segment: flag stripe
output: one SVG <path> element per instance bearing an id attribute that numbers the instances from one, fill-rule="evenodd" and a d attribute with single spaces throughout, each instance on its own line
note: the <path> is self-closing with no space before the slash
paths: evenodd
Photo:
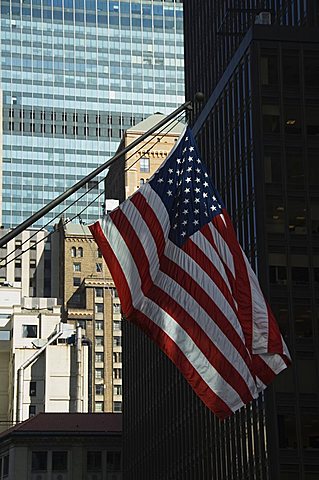
<path id="1" fill-rule="evenodd" d="M 206 326 L 202 320 L 201 325 L 207 331 L 212 331 L 211 338 L 207 338 L 202 328 L 199 327 L 190 315 L 186 315 L 186 311 L 181 308 L 173 299 L 175 292 L 179 291 L 180 285 L 178 285 L 165 278 L 164 282 L 161 282 L 160 287 L 164 290 L 169 290 L 169 296 L 160 290 L 148 289 L 142 289 L 144 294 L 153 299 L 158 305 L 163 306 L 167 305 L 166 310 L 175 314 L 173 316 L 176 323 L 183 322 L 185 330 L 192 339 L 201 352 L 205 352 L 214 367 L 218 364 L 227 364 L 232 374 L 226 377 L 236 389 L 236 385 L 232 382 L 237 382 L 237 388 L 246 400 L 251 395 L 248 390 L 242 379 L 232 367 L 231 363 L 243 363 L 236 348 L 235 349 L 228 338 L 219 330 L 215 332 L 217 325 L 213 322 L 209 316 L 202 311 L 198 311 L 198 318 L 202 319 L 206 318 Z M 135 263 L 136 268 L 141 278 L 151 274 L 145 271 L 145 266 L 148 260 L 145 257 L 146 242 L 142 243 L 136 233 L 141 227 L 144 231 L 148 228 L 142 224 L 143 220 L 136 212 L 132 213 L 129 207 L 127 211 L 131 214 L 131 224 L 124 220 L 124 214 L 120 209 L 112 217 L 114 224 L 119 228 L 119 232 L 126 244 L 132 246 L 131 253 Z M 252 390 L 255 395 L 255 383 L 247 366 L 243 365 L 239 369 Z M 194 309 L 201 310 L 201 305 L 195 305 L 194 297 L 190 297 L 181 302 L 184 305 L 189 305 L 189 309 L 194 311 Z M 246 350 L 241 347 L 242 353 L 248 362 L 250 360 Z M 219 351 L 212 342 L 214 337 L 218 339 L 219 347 Z M 146 235 L 142 238 L 147 238 L 147 245 L 150 246 L 150 235 Z M 203 303 L 210 300 L 206 294 Z M 159 276 L 159 278 L 153 280 L 157 282 L 164 277 Z M 148 279 L 144 284 L 149 285 L 151 279 Z M 179 298 L 183 298 L 183 294 L 179 292 Z M 172 275 L 178 278 L 177 271 Z M 175 244 L 169 243 L 173 249 Z M 182 273 L 185 279 L 186 272 Z M 163 256 L 162 261 L 167 257 Z M 219 352 L 223 350 L 223 355 Z M 226 355 L 231 360 L 227 360 Z M 225 329 L 229 330 L 228 325 Z M 170 288 L 172 284 L 174 288 Z"/>
<path id="2" fill-rule="evenodd" d="M 116 228 L 111 228 L 107 233 L 109 244 L 115 256 L 118 257 L 120 251 L 127 261 L 121 265 L 127 283 L 130 290 L 134 308 L 141 312 L 149 318 L 159 327 L 173 340 L 178 344 L 180 349 L 189 360 L 194 368 L 211 390 L 216 392 L 221 399 L 233 410 L 238 408 L 238 405 L 243 404 L 242 400 L 236 391 L 232 388 L 209 362 L 205 356 L 188 335 L 173 318 L 151 300 L 147 298 L 138 296 L 137 292 L 140 287 L 140 281 L 136 263 L 127 245 L 121 235 Z M 187 379 L 193 387 L 192 376 L 185 372 L 184 373 Z M 137 297 L 139 297 L 139 304 L 134 303 Z"/>

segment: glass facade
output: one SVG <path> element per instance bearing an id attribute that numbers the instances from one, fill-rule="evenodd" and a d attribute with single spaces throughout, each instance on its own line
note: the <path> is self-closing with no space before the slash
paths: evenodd
<path id="1" fill-rule="evenodd" d="M 2 224 L 7 227 L 17 225 L 109 158 L 115 153 L 123 131 L 156 111 L 168 113 L 184 101 L 183 40 L 183 19 L 182 4 L 178 1 L 153 0 L 149 1 L 67 0 L 1 0 L 0 8 L 1 22 L 1 86 L 3 97 L 3 159 Z M 100 216 L 102 199 L 95 200 L 103 188 L 100 176 L 68 200 L 65 206 L 89 190 L 91 191 L 66 212 L 66 216 L 71 217 L 93 202 L 81 216 L 82 220 L 91 221 Z M 38 222 L 39 226 L 52 217 L 52 213 Z M 57 213 L 64 207 L 58 207 Z"/>

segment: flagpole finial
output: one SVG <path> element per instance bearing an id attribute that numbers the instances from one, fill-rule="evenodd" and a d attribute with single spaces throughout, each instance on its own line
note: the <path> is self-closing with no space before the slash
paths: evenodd
<path id="1" fill-rule="evenodd" d="M 195 101 L 199 103 L 202 103 L 204 101 L 205 97 L 204 93 L 202 92 L 197 92 L 195 95 Z"/>

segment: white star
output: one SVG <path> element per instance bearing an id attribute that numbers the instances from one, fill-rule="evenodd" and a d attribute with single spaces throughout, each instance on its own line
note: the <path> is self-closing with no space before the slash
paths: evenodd
<path id="1" fill-rule="evenodd" d="M 203 187 L 208 187 L 209 184 L 205 181 L 203 185 L 205 186 Z"/>
<path id="2" fill-rule="evenodd" d="M 158 181 L 158 183 L 163 183 L 164 179 L 163 181 L 163 178 L 159 178 Z"/>
<path id="3" fill-rule="evenodd" d="M 203 198 L 207 198 L 208 197 L 208 193 L 204 192 L 203 194 Z"/>
<path id="4" fill-rule="evenodd" d="M 175 217 L 176 219 L 179 215 L 178 212 L 176 212 Z"/>
<path id="5" fill-rule="evenodd" d="M 191 166 L 187 168 L 187 172 L 188 172 L 192 171 L 192 167 Z"/>
<path id="6" fill-rule="evenodd" d="M 167 195 L 170 196 L 172 196 L 172 191 L 168 190 L 170 191 L 167 191 Z"/>
<path id="7" fill-rule="evenodd" d="M 216 197 L 215 196 L 212 197 L 214 202 L 215 200 L 216 202 Z"/>
<path id="8" fill-rule="evenodd" d="M 185 141 L 189 140 L 188 139 L 188 137 L 185 137 Z"/>
<path id="9" fill-rule="evenodd" d="M 177 170 L 176 173 L 179 177 L 180 174 L 180 170 Z"/>
<path id="10" fill-rule="evenodd" d="M 200 182 L 200 178 L 198 177 L 197 176 L 195 180 L 197 184 L 198 183 Z"/>
<path id="11" fill-rule="evenodd" d="M 200 199 L 199 198 L 195 198 L 194 202 L 196 203 L 200 203 Z"/>
<path id="12" fill-rule="evenodd" d="M 192 162 L 193 161 L 193 157 L 191 156 L 189 156 L 188 159 L 189 162 Z"/>
<path id="13" fill-rule="evenodd" d="M 199 223 L 199 221 L 195 219 L 193 222 L 194 225 L 198 225 Z"/>
<path id="14" fill-rule="evenodd" d="M 189 149 L 190 152 L 194 150 L 194 147 L 192 146 L 190 146 Z"/>
<path id="15" fill-rule="evenodd" d="M 188 183 L 191 182 L 191 178 L 189 177 L 187 177 L 185 181 Z"/>
<path id="16" fill-rule="evenodd" d="M 181 233 L 181 236 L 183 236 L 183 238 L 186 234 L 186 232 L 184 231 Z"/>
<path id="17" fill-rule="evenodd" d="M 199 210 L 197 209 L 195 209 L 194 212 L 194 214 L 199 214 Z"/>
<path id="18" fill-rule="evenodd" d="M 189 203 L 189 199 L 186 198 L 183 202 L 183 203 L 188 204 Z"/>
<path id="19" fill-rule="evenodd" d="M 168 172 L 172 174 L 173 173 L 173 169 L 169 168 L 171 169 L 168 169 Z"/>
<path id="20" fill-rule="evenodd" d="M 217 209 L 216 206 L 213 205 L 209 208 L 213 211 L 215 211 Z"/>
<path id="21" fill-rule="evenodd" d="M 207 178 L 208 176 L 209 175 L 205 172 L 204 176 Z"/>
<path id="22" fill-rule="evenodd" d="M 172 178 L 171 180 L 170 178 L 168 181 L 169 184 L 172 184 L 173 182 Z"/>
<path id="23" fill-rule="evenodd" d="M 185 214 L 185 216 L 188 212 L 188 210 L 186 209 L 184 209 L 183 214 Z"/>
<path id="24" fill-rule="evenodd" d="M 187 150 L 186 146 L 183 150 L 183 152 L 184 154 Z"/>
<path id="25" fill-rule="evenodd" d="M 185 219 L 182 223 L 184 226 L 187 225 L 187 221 Z"/>
<path id="26" fill-rule="evenodd" d="M 184 191 L 184 193 L 189 193 L 190 191 L 189 187 L 188 189 L 187 187 Z"/>
<path id="27" fill-rule="evenodd" d="M 222 208 L 220 204 L 218 204 L 219 209 L 221 209 Z"/>
<path id="28" fill-rule="evenodd" d="M 200 192 L 200 188 L 196 187 L 198 188 L 195 188 L 195 192 L 198 193 Z"/>
<path id="29" fill-rule="evenodd" d="M 195 161 L 197 161 L 197 163 L 201 163 L 201 160 L 199 158 Z"/>
<path id="30" fill-rule="evenodd" d="M 199 173 L 202 171 L 198 168 L 196 168 L 196 172 Z"/>
<path id="31" fill-rule="evenodd" d="M 208 215 L 207 211 L 204 212 L 205 216 L 209 216 Z"/>
<path id="32" fill-rule="evenodd" d="M 176 158 L 178 159 L 176 160 L 179 165 L 181 163 L 181 159 L 180 158 Z"/>

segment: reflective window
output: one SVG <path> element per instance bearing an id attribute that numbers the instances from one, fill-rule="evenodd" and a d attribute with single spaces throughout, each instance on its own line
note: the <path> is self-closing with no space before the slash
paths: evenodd
<path id="1" fill-rule="evenodd" d="M 88 451 L 87 454 L 87 470 L 90 471 L 101 471 L 102 469 L 102 452 L 100 451 Z"/>
<path id="2" fill-rule="evenodd" d="M 297 50 L 292 56 L 290 51 L 287 53 L 283 52 L 282 64 L 283 62 L 283 81 L 284 87 L 295 87 L 299 86 L 300 81 L 299 64 L 299 58 Z"/>
<path id="3" fill-rule="evenodd" d="M 278 415 L 277 420 L 278 418 L 278 426 L 279 448 L 297 448 L 296 424 L 296 420 L 295 415 L 289 414 L 283 415 Z"/>
<path id="4" fill-rule="evenodd" d="M 319 134 L 319 107 L 317 106 L 307 106 L 306 109 L 306 124 L 307 134 L 309 135 L 313 135 L 318 136 Z"/>
<path id="5" fill-rule="evenodd" d="M 269 86 L 277 85 L 278 83 L 278 60 L 277 56 L 273 55 L 262 55 L 261 58 L 261 69 L 260 67 L 261 75 L 261 81 L 262 85 Z"/>
<path id="6" fill-rule="evenodd" d="M 32 459 L 31 468 L 32 472 L 37 471 L 47 471 L 47 458 L 48 456 L 47 451 L 33 451 L 32 454 Z"/>
<path id="7" fill-rule="evenodd" d="M 293 198 L 295 199 L 290 198 L 288 201 L 288 222 L 289 232 L 292 234 L 307 234 L 306 217 L 306 211 L 305 202 L 304 198 Z"/>
<path id="8" fill-rule="evenodd" d="M 68 463 L 68 452 L 66 451 L 53 451 L 52 454 L 52 470 L 55 471 L 67 471 Z"/>
<path id="9" fill-rule="evenodd" d="M 280 152 L 265 148 L 264 158 L 265 172 L 265 183 L 275 183 L 280 184 L 282 181 L 282 177 L 281 162 L 282 156 Z"/>
<path id="10" fill-rule="evenodd" d="M 283 233 L 285 226 L 285 210 L 282 197 L 278 196 L 271 197 L 269 196 L 266 201 L 266 213 L 267 231 L 271 233 Z"/>
<path id="11" fill-rule="evenodd" d="M 264 133 L 279 133 L 280 131 L 280 114 L 279 105 L 263 105 L 262 108 Z"/>
<path id="12" fill-rule="evenodd" d="M 307 414 L 305 413 L 301 415 L 302 437 L 302 447 L 306 449 L 319 449 L 319 419 L 318 415 Z"/>

